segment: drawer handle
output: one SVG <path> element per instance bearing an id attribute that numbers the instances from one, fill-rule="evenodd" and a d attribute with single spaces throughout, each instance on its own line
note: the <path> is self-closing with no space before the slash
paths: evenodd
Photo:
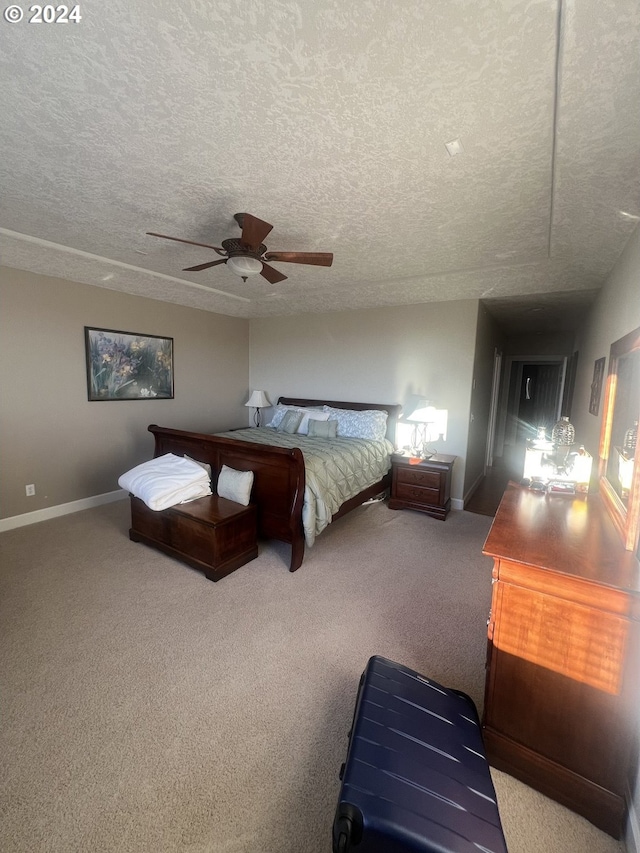
<path id="1" fill-rule="evenodd" d="M 433 481 L 433 479 L 424 477 L 416 477 L 409 480 L 408 483 L 409 485 L 418 486 L 431 489 L 438 488 L 439 484 Z"/>

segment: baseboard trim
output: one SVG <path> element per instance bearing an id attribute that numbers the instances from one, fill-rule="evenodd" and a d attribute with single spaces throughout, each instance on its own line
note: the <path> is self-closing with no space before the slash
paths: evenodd
<path id="1" fill-rule="evenodd" d="M 463 510 L 464 508 L 464 500 L 460 499 L 452 498 L 451 501 L 451 509 L 458 510 Z"/>
<path id="2" fill-rule="evenodd" d="M 47 520 L 64 515 L 92 508 L 105 504 L 124 499 L 129 495 L 126 490 L 119 489 L 114 491 L 34 511 L 11 517 L 0 519 L 0 533 L 13 529 Z"/>
<path id="3" fill-rule="evenodd" d="M 640 823 L 639 816 L 635 808 L 630 792 L 627 793 L 628 810 L 628 814 L 624 840 L 627 853 L 640 853 Z"/>
<path id="4" fill-rule="evenodd" d="M 463 501 L 464 503 L 468 503 L 473 495 L 485 478 L 486 474 L 482 472 L 471 485 L 464 496 Z"/>

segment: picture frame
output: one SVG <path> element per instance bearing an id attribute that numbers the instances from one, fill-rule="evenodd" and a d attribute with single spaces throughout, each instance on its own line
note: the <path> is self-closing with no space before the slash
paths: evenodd
<path id="1" fill-rule="evenodd" d="M 624 446 L 627 429 L 640 420 L 640 326 L 612 344 L 610 349 L 608 375 L 604 391 L 604 404 L 600 438 L 599 495 L 616 529 L 621 536 L 626 550 L 637 551 L 640 540 L 640 445 L 636 440 L 628 451 Z"/>
<path id="2" fill-rule="evenodd" d="M 173 338 L 84 326 L 88 401 L 152 400 L 174 399 Z"/>
<path id="3" fill-rule="evenodd" d="M 594 368 L 589 407 L 589 412 L 596 416 L 599 414 L 600 402 L 603 384 L 606 357 L 602 357 L 594 361 Z"/>

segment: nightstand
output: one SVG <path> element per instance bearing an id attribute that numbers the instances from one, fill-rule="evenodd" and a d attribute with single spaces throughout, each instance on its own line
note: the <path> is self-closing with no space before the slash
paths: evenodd
<path id="1" fill-rule="evenodd" d="M 456 457 L 443 454 L 434 454 L 431 458 L 415 462 L 412 457 L 395 453 L 391 458 L 392 464 L 392 477 L 391 494 L 388 505 L 390 509 L 411 509 L 423 512 L 444 521 L 450 509 L 451 501 L 450 495 L 452 470 Z"/>

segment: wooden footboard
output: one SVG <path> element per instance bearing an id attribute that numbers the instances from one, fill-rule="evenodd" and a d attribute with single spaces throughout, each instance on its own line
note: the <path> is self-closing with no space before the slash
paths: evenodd
<path id="1" fill-rule="evenodd" d="M 238 470 L 250 470 L 254 472 L 252 499 L 258 506 L 258 531 L 260 536 L 279 540 L 291 544 L 290 571 L 295 571 L 303 562 L 305 543 L 302 515 L 305 486 L 305 469 L 302 451 L 298 448 L 289 449 L 243 441 L 215 435 L 196 433 L 151 425 L 147 428 L 155 437 L 155 457 L 170 453 L 188 456 L 198 461 L 210 464 L 212 469 L 212 485 L 214 489 L 223 464 Z M 362 410 L 375 409 L 386 411 L 388 416 L 387 437 L 393 442 L 395 435 L 395 428 L 401 407 L 397 405 L 354 403 L 280 397 L 278 402 L 289 405 L 320 406 L 326 403 L 337 408 Z M 391 477 L 390 472 L 376 483 L 344 503 L 333 516 L 332 521 L 388 489 Z"/>
<path id="2" fill-rule="evenodd" d="M 155 437 L 155 457 L 171 452 L 181 456 L 185 454 L 195 460 L 210 464 L 212 469 L 212 486 L 215 490 L 218 475 L 223 465 L 239 470 L 251 470 L 254 474 L 252 497 L 258 508 L 258 530 L 261 537 L 278 539 L 292 545 L 290 571 L 294 571 L 301 565 L 304 555 L 304 533 L 302 519 L 302 512 L 305 484 L 304 460 L 301 450 L 266 446 L 244 441 L 150 425 L 148 429 Z"/>

